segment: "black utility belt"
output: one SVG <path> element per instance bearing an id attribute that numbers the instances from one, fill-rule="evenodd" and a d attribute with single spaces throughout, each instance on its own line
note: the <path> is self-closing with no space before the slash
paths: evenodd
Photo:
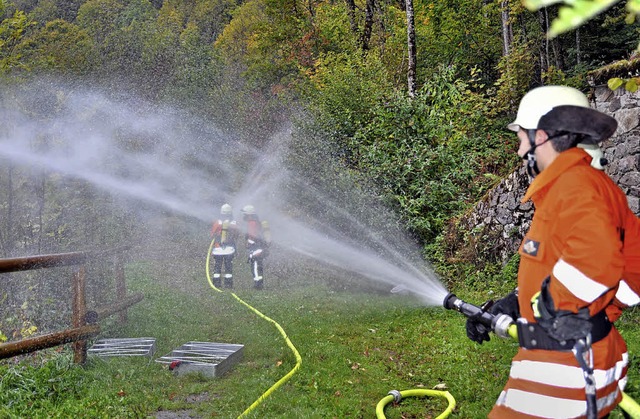
<path id="1" fill-rule="evenodd" d="M 576 340 L 572 339 L 564 341 L 559 341 L 550 336 L 539 324 L 522 322 L 520 320 L 516 322 L 519 343 L 520 347 L 527 349 L 558 350 L 570 350 L 574 347 Z M 591 335 L 592 343 L 598 342 L 606 337 L 612 329 L 612 324 L 607 317 L 604 310 L 589 319 L 593 326 L 591 330 Z"/>

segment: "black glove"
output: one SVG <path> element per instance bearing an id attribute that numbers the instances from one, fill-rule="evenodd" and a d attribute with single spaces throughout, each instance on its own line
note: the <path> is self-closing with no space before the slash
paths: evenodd
<path id="1" fill-rule="evenodd" d="M 485 341 L 489 341 L 490 339 L 489 333 L 490 329 L 485 326 L 485 325 L 478 321 L 478 317 L 472 316 L 467 318 L 466 325 L 466 333 L 468 338 L 477 343 L 481 344 Z M 492 305 L 493 301 L 489 300 L 482 306 Z"/>
<path id="2" fill-rule="evenodd" d="M 505 314 L 510 316 L 514 321 L 517 320 L 520 315 L 518 300 L 518 293 L 516 289 L 503 298 L 495 302 L 489 309 L 489 313 L 496 315 L 499 314 Z"/>
<path id="3" fill-rule="evenodd" d="M 494 302 L 490 300 L 486 302 L 481 306 L 482 310 L 494 315 L 503 314 L 509 315 L 512 319 L 516 320 L 519 316 L 519 308 L 518 304 L 517 289 L 503 298 Z M 475 316 L 467 318 L 466 327 L 466 332 L 469 339 L 480 344 L 490 340 L 489 332 L 491 331 L 490 327 L 486 326 L 479 321 L 479 317 Z"/>

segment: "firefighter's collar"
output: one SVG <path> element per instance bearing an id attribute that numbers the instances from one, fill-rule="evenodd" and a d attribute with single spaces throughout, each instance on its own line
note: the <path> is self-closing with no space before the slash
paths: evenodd
<path id="1" fill-rule="evenodd" d="M 580 162 L 584 160 L 587 165 L 590 161 L 590 156 L 583 150 L 576 147 L 572 147 L 558 155 L 553 162 L 534 178 L 521 201 L 523 203 L 527 202 L 530 199 L 539 191 L 559 177 L 564 172 L 571 167 L 576 165 Z"/>

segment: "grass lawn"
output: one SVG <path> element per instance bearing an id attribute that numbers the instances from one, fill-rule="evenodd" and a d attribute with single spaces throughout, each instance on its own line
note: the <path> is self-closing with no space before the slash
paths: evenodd
<path id="1" fill-rule="evenodd" d="M 477 345 L 466 338 L 461 314 L 438 307 L 423 307 L 410 297 L 396 295 L 363 286 L 338 286 L 340 278 L 324 279 L 322 270 L 310 269 L 294 274 L 267 276 L 266 290 L 256 291 L 250 288 L 250 279 L 236 275 L 235 295 L 280 325 L 302 357 L 302 366 L 290 379 L 245 414 L 249 418 L 373 418 L 377 404 L 390 390 L 445 388 L 456 398 L 457 406 L 451 418 L 485 418 L 508 376 L 510 360 L 517 348 L 516 342 L 493 337 L 489 343 Z M 245 345 L 243 359 L 223 377 L 211 379 L 196 374 L 176 376 L 164 365 L 145 358 L 91 358 L 83 368 L 72 364 L 70 352 L 52 349 L 34 354 L 17 364 L 11 359 L 0 364 L 0 418 L 137 418 L 238 417 L 296 365 L 296 359 L 277 327 L 254 313 L 227 292 L 219 293 L 210 287 L 201 267 L 168 270 L 148 264 L 132 264 L 127 269 L 130 292 L 144 292 L 144 300 L 129 310 L 129 321 L 123 327 L 111 320 L 104 321 L 102 337 L 155 337 L 157 341 L 157 358 L 188 341 L 225 342 Z M 434 418 L 446 409 L 445 399 L 410 397 L 384 411 L 388 418 Z M 628 394 L 640 400 L 638 315 L 630 311 L 620 320 L 619 326 L 628 341 L 632 361 Z M 468 301 L 480 303 L 487 293 L 461 289 L 455 293 Z M 611 418 L 622 418 L 617 410 Z"/>

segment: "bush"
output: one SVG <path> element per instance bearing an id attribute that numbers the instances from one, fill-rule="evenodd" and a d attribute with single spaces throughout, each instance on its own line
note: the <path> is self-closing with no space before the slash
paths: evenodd
<path id="1" fill-rule="evenodd" d="M 372 112 L 374 116 L 367 125 L 358 131 L 349 144 L 352 154 L 357 155 L 358 167 L 372 179 L 377 179 L 384 192 L 390 196 L 392 202 L 409 228 L 424 242 L 431 241 L 442 232 L 446 221 L 475 203 L 481 195 L 514 167 L 514 154 L 508 148 L 509 141 L 504 138 L 507 134 L 502 121 L 487 120 L 484 115 L 485 102 L 482 97 L 470 91 L 466 83 L 455 78 L 455 68 L 442 67 L 439 73 L 425 84 L 414 100 L 399 93 L 385 103 L 379 105 Z"/>

